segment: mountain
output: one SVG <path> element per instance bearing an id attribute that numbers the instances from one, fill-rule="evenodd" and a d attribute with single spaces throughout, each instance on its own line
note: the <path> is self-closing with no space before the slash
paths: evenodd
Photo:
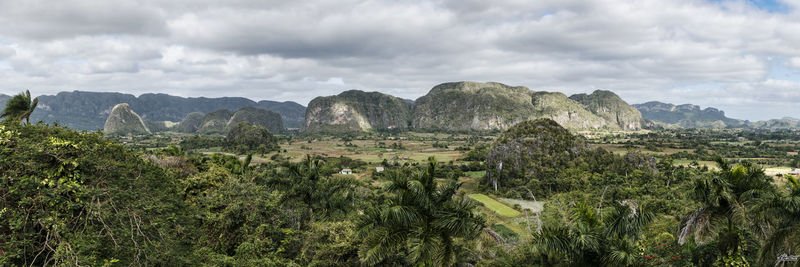
<path id="1" fill-rule="evenodd" d="M 526 120 L 533 116 L 531 92 L 528 88 L 519 86 L 514 87 L 498 83 L 456 82 L 440 84 L 434 87 L 426 95 L 419 98 L 415 101 L 412 118 L 412 126 L 417 129 L 440 130 L 488 130 L 505 129 L 519 122 Z"/>
<path id="2" fill-rule="evenodd" d="M 265 101 L 255 102 L 247 98 L 235 97 L 209 98 L 202 97 L 196 98 L 187 98 L 162 94 L 144 94 L 138 97 L 128 94 L 73 91 L 75 92 L 61 92 L 56 95 L 47 95 L 39 96 L 39 106 L 31 117 L 32 122 L 42 120 L 48 123 L 58 122 L 71 128 L 82 130 L 95 130 L 103 128 L 103 123 L 115 105 L 121 103 L 128 103 L 131 108 L 139 111 L 143 119 L 154 121 L 180 121 L 190 113 L 195 112 L 207 113 L 221 109 L 234 110 L 249 106 L 271 110 L 279 114 L 288 125 L 301 126 L 304 120 L 305 108 L 294 102 L 283 102 Z M 4 104 L 3 99 L 0 95 L 0 104 Z"/>
<path id="3" fill-rule="evenodd" d="M 306 107 L 292 101 L 281 102 L 262 100 L 257 103 L 254 107 L 265 109 L 280 114 L 283 124 L 287 128 L 302 128 L 305 120 Z"/>
<path id="4" fill-rule="evenodd" d="M 12 97 L 4 94 L 0 94 L 0 112 L 2 112 L 2 109 L 5 108 L 6 102 Z"/>
<path id="5" fill-rule="evenodd" d="M 426 95 L 421 97 L 415 101 L 412 124 L 414 128 L 436 130 L 477 130 L 481 131 L 494 130 L 505 130 L 520 122 L 538 118 L 549 118 L 570 129 L 619 129 L 617 120 L 608 120 L 590 111 L 581 103 L 572 99 L 561 93 L 553 92 L 534 92 L 523 86 L 511 86 L 494 82 L 483 83 L 473 82 L 456 82 L 437 85 Z M 629 111 L 616 111 L 621 105 L 612 105 L 602 101 L 587 100 L 587 104 L 597 105 L 597 110 L 610 114 L 624 114 L 628 116 Z M 637 120 L 625 117 L 625 122 Z"/>
<path id="6" fill-rule="evenodd" d="M 233 115 L 231 111 L 223 109 L 215 111 L 209 113 L 204 116 L 198 132 L 203 133 L 225 133 L 228 122 Z"/>
<path id="7" fill-rule="evenodd" d="M 535 111 L 534 116 L 529 119 L 544 118 L 548 118 L 569 129 L 609 129 L 618 130 L 617 122 L 608 121 L 586 109 L 583 105 L 559 92 L 532 92 L 533 106 Z"/>
<path id="8" fill-rule="evenodd" d="M 122 103 L 114 106 L 111 111 L 104 125 L 104 129 L 103 131 L 105 135 L 129 135 L 150 134 L 151 132 L 146 125 L 144 120 L 139 115 L 133 111 L 127 103 Z"/>
<path id="9" fill-rule="evenodd" d="M 180 132 L 193 133 L 198 131 L 202 125 L 204 117 L 204 114 L 200 112 L 192 112 L 187 115 L 181 122 L 176 125 L 175 130 Z"/>
<path id="10" fill-rule="evenodd" d="M 366 92 L 358 90 L 349 90 L 334 96 L 318 97 L 312 100 L 306 110 L 304 132 L 339 132 L 364 131 L 382 129 L 408 129 L 411 112 L 411 104 L 400 98 L 377 92 Z"/>
<path id="11" fill-rule="evenodd" d="M 268 110 L 250 107 L 245 107 L 236 111 L 231 117 L 227 123 L 226 128 L 229 129 L 241 122 L 247 122 L 252 125 L 263 127 L 274 133 L 280 133 L 284 131 L 284 127 L 281 116 L 277 113 Z"/>
<path id="12" fill-rule="evenodd" d="M 800 119 L 793 118 L 789 117 L 785 117 L 781 119 L 773 119 L 765 121 L 752 122 L 747 125 L 752 128 L 767 129 L 783 129 L 796 128 L 800 128 Z"/>
<path id="13" fill-rule="evenodd" d="M 189 114 L 179 123 L 175 124 L 172 130 L 188 133 L 226 133 L 234 126 L 241 122 L 246 122 L 252 125 L 262 127 L 273 133 L 280 133 L 284 132 L 284 128 L 281 117 L 278 113 L 263 109 L 251 107 L 245 107 L 233 112 L 223 109 L 214 111 L 204 115 L 198 112 L 193 112 Z"/>
<path id="14" fill-rule="evenodd" d="M 614 93 L 610 91 L 601 90 L 597 90 L 590 94 L 576 94 L 569 97 L 582 104 L 586 109 L 608 121 L 615 122 L 622 130 L 636 130 L 642 128 L 642 115 L 640 111 L 627 103 Z"/>
<path id="15" fill-rule="evenodd" d="M 737 127 L 742 127 L 745 123 L 739 120 L 726 117 L 724 112 L 715 108 L 710 107 L 703 109 L 696 105 L 687 104 L 677 105 L 653 101 L 642 104 L 634 104 L 633 106 L 641 112 L 643 118 L 653 121 L 662 123 L 675 125 L 688 128 L 714 128 Z"/>

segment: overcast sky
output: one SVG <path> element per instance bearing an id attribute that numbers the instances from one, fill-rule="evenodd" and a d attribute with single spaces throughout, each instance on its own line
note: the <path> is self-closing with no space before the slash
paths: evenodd
<path id="1" fill-rule="evenodd" d="M 690 103 L 721 108 L 731 117 L 754 120 L 791 116 L 800 118 L 800 0 L 479 0 L 383 1 L 339 0 L 335 1 L 275 0 L 185 0 L 171 1 L 149 0 L 114 1 L 104 0 L 1 0 L 0 5 L 0 93 L 13 94 L 28 88 L 36 95 L 56 93 L 60 91 L 114 91 L 136 94 L 155 92 L 184 96 L 240 96 L 258 100 L 291 100 L 306 105 L 314 96 L 335 94 L 348 89 L 379 91 L 414 100 L 437 84 L 452 81 L 492 81 L 569 94 L 604 89 L 614 91 L 631 104 L 655 100 L 679 104 Z"/>

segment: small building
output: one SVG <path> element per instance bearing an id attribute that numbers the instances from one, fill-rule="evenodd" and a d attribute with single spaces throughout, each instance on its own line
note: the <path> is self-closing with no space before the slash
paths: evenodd
<path id="1" fill-rule="evenodd" d="M 375 172 L 383 172 L 385 170 L 384 167 L 376 167 L 375 170 Z"/>
<path id="2" fill-rule="evenodd" d="M 346 169 L 342 169 L 340 172 L 340 174 L 351 174 L 354 172 L 351 169 L 347 168 Z"/>
<path id="3" fill-rule="evenodd" d="M 788 172 L 789 175 L 792 175 L 796 176 L 800 175 L 800 168 L 799 168 L 797 169 L 796 169 L 793 171 Z"/>

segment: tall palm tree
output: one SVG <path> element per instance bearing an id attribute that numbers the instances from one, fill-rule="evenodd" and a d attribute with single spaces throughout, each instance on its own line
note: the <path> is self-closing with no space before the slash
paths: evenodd
<path id="1" fill-rule="evenodd" d="M 485 219 L 474 212 L 476 204 L 467 198 L 455 195 L 460 185 L 452 179 L 440 186 L 434 179 L 436 163 L 431 156 L 426 172 L 411 172 L 407 170 L 394 170 L 389 173 L 391 182 L 384 188 L 393 195 L 388 204 L 378 209 L 367 210 L 358 223 L 359 235 L 364 241 L 359 253 L 363 263 L 369 265 L 392 264 L 434 266 L 451 266 L 464 257 L 455 257 L 466 251 L 458 241 L 475 239 L 485 229 Z"/>
<path id="2" fill-rule="evenodd" d="M 726 256 L 738 257 L 744 253 L 739 249 L 744 241 L 741 240 L 743 227 L 752 225 L 748 219 L 747 204 L 755 199 L 774 191 L 770 178 L 766 176 L 761 168 L 746 162 L 734 167 L 722 158 L 716 158 L 720 170 L 709 176 L 696 179 L 691 194 L 691 198 L 700 203 L 701 207 L 692 213 L 683 224 L 679 238 L 679 244 L 684 244 L 690 236 L 694 236 L 696 242 L 705 243 L 716 237 L 717 249 Z"/>
<path id="3" fill-rule="evenodd" d="M 30 125 L 29 117 L 35 109 L 38 104 L 38 98 L 31 99 L 30 93 L 27 89 L 24 93 L 21 93 L 9 99 L 3 111 L 0 115 L 0 118 L 10 118 L 22 121 L 24 119 Z"/>
<path id="4" fill-rule="evenodd" d="M 777 191 L 773 194 L 766 195 L 755 207 L 760 211 L 766 221 L 773 221 L 770 231 L 763 243 L 759 254 L 759 263 L 764 266 L 769 265 L 775 265 L 778 254 L 785 253 L 789 255 L 796 254 L 800 247 L 800 236 L 796 235 L 800 228 L 800 180 L 789 174 L 786 178 L 786 191 Z"/>

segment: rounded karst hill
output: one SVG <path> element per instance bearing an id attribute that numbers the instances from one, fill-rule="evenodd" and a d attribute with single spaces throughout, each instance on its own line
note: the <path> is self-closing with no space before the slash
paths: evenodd
<path id="1" fill-rule="evenodd" d="M 266 153 L 271 151 L 277 148 L 277 143 L 276 139 L 269 130 L 263 127 L 251 124 L 247 122 L 239 122 L 231 127 L 226 137 L 226 141 L 229 147 L 240 153 L 247 153 L 251 152 Z"/>
<path id="2" fill-rule="evenodd" d="M 558 92 L 535 92 L 525 87 L 519 86 L 511 86 L 495 82 L 488 82 L 484 83 L 463 81 L 464 82 L 443 83 L 432 88 L 429 93 L 416 100 L 413 111 L 413 127 L 419 129 L 454 131 L 480 131 L 505 130 L 520 122 L 538 118 L 549 118 L 570 129 L 593 129 L 617 127 L 613 124 L 587 110 L 579 103 Z"/>
<path id="3" fill-rule="evenodd" d="M 494 82 L 482 83 L 480 82 L 461 82 L 443 83 L 432 88 L 429 93 L 416 100 L 413 112 L 413 127 L 420 129 L 444 130 L 451 131 L 476 130 L 503 130 L 516 124 L 534 117 L 531 93 L 530 89 L 520 86 L 511 86 Z"/>
<path id="4" fill-rule="evenodd" d="M 408 128 L 411 114 L 411 104 L 402 99 L 389 95 L 377 92 L 366 92 L 358 90 L 349 90 L 334 96 L 318 97 L 311 101 L 306 111 L 304 131 L 313 133 L 318 132 L 354 132 L 387 129 L 398 129 L 403 130 Z"/>
<path id="5" fill-rule="evenodd" d="M 186 115 L 182 121 L 176 126 L 176 130 L 180 132 L 193 133 L 199 130 L 203 122 L 204 114 L 200 112 L 193 112 Z"/>
<path id="6" fill-rule="evenodd" d="M 207 134 L 214 133 L 225 133 L 227 126 L 228 122 L 233 114 L 231 111 L 225 110 L 219 110 L 208 113 L 204 116 L 203 120 L 198 132 Z"/>
<path id="7" fill-rule="evenodd" d="M 610 122 L 614 123 L 624 130 L 636 130 L 641 129 L 643 120 L 641 112 L 623 100 L 616 94 L 610 91 L 602 90 L 597 90 L 590 94 L 576 94 L 569 97 L 569 98 L 578 102 L 585 106 L 588 110 Z"/>
<path id="8" fill-rule="evenodd" d="M 251 107 L 244 107 L 235 112 L 227 123 L 227 128 L 230 129 L 240 122 L 247 122 L 253 125 L 264 127 L 273 133 L 280 133 L 284 131 L 284 128 L 281 116 L 277 113 L 268 110 Z"/>
<path id="9" fill-rule="evenodd" d="M 140 116 L 133 111 L 127 103 L 121 103 L 114 106 L 107 119 L 104 125 L 104 135 L 131 135 L 152 134 Z"/>
<path id="10" fill-rule="evenodd" d="M 583 138 L 574 135 L 554 121 L 550 119 L 543 118 L 534 120 L 525 121 L 515 125 L 502 134 L 492 145 L 487 160 L 487 181 L 492 188 L 496 190 L 501 188 L 514 188 L 527 185 L 531 179 L 537 180 L 556 176 L 559 171 L 575 165 L 575 160 L 588 152 L 589 148 Z"/>

